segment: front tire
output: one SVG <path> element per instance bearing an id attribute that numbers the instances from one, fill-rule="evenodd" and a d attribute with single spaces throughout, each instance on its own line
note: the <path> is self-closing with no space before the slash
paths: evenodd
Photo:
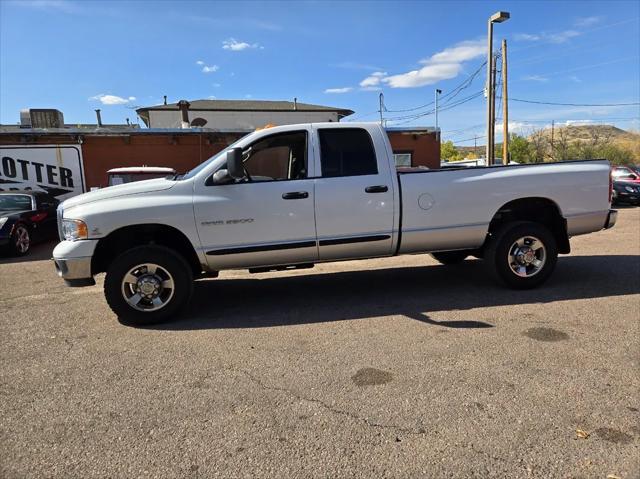
<path id="1" fill-rule="evenodd" d="M 109 306 L 122 322 L 137 325 L 150 325 L 170 320 L 176 317 L 191 297 L 193 286 L 193 275 L 190 267 L 183 257 L 166 247 L 153 245 L 136 247 L 126 251 L 116 258 L 108 268 L 104 284 L 104 293 Z"/>
<path id="2" fill-rule="evenodd" d="M 558 253 L 555 237 L 544 225 L 532 222 L 516 222 L 507 224 L 493 234 L 485 253 L 485 261 L 491 273 L 512 289 L 529 289 L 539 286 L 547 280 L 556 266 Z"/>

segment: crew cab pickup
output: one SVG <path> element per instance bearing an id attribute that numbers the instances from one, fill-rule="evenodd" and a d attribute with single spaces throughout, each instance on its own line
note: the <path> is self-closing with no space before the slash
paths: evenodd
<path id="1" fill-rule="evenodd" d="M 484 259 L 490 272 L 509 287 L 522 289 L 538 286 L 552 274 L 559 253 L 570 253 L 569 237 L 613 227 L 617 212 L 611 209 L 610 163 L 603 160 L 506 166 L 449 168 L 445 170 L 405 169 L 398 173 L 386 133 L 379 125 L 367 123 L 319 123 L 275 127 L 250 134 L 184 175 L 114 186 L 67 199 L 57 210 L 61 241 L 52 254 L 58 274 L 71 286 L 94 285 L 94 275 L 105 271 L 104 291 L 108 304 L 121 319 L 141 325 L 171 319 L 189 301 L 195 277 L 216 276 L 219 271 L 240 268 L 258 272 L 311 266 L 315 263 L 429 252 L 443 264 L 456 263 L 471 255 Z"/>

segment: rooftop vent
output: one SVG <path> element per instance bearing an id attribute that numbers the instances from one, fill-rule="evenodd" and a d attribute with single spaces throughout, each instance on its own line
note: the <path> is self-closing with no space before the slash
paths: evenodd
<path id="1" fill-rule="evenodd" d="M 63 113 L 56 109 L 25 109 L 20 111 L 20 124 L 21 128 L 64 128 L 64 120 Z"/>

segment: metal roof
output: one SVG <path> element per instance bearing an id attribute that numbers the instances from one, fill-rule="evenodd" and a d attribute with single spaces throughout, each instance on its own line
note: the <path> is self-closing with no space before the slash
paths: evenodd
<path id="1" fill-rule="evenodd" d="M 79 128 L 75 127 L 55 128 L 23 128 L 18 125 L 0 125 L 0 135 L 68 135 L 72 136 L 81 135 L 102 136 L 143 135 L 164 134 L 179 135 L 202 134 L 246 134 L 255 130 L 253 129 L 220 129 L 200 128 L 192 127 L 187 129 L 175 128 L 123 128 L 118 125 L 104 125 L 100 127 L 95 126 L 94 128 L 83 127 Z"/>
<path id="2" fill-rule="evenodd" d="M 432 133 L 440 131 L 440 128 L 430 127 L 385 127 L 386 132 L 410 133 Z"/>
<path id="3" fill-rule="evenodd" d="M 189 111 L 278 111 L 329 112 L 336 112 L 342 117 L 350 115 L 354 113 L 352 110 L 341 108 L 287 101 L 251 100 L 219 100 L 195 100 L 189 101 Z M 139 108 L 135 111 L 138 113 L 154 110 L 179 110 L 178 103 L 170 103 L 159 105 Z"/>

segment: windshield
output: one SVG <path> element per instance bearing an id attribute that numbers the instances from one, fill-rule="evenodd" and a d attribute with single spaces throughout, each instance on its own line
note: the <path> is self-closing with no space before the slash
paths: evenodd
<path id="1" fill-rule="evenodd" d="M 214 161 L 219 158 L 224 154 L 226 154 L 226 151 L 232 148 L 239 143 L 243 139 L 247 137 L 242 137 L 209 159 L 194 168 L 190 170 L 184 175 L 176 179 L 190 179 L 197 175 L 201 171 L 204 169 Z"/>
<path id="2" fill-rule="evenodd" d="M 17 194 L 15 195 L 0 195 L 0 210 L 5 211 L 13 211 L 32 210 L 32 201 L 30 196 L 26 195 Z"/>

